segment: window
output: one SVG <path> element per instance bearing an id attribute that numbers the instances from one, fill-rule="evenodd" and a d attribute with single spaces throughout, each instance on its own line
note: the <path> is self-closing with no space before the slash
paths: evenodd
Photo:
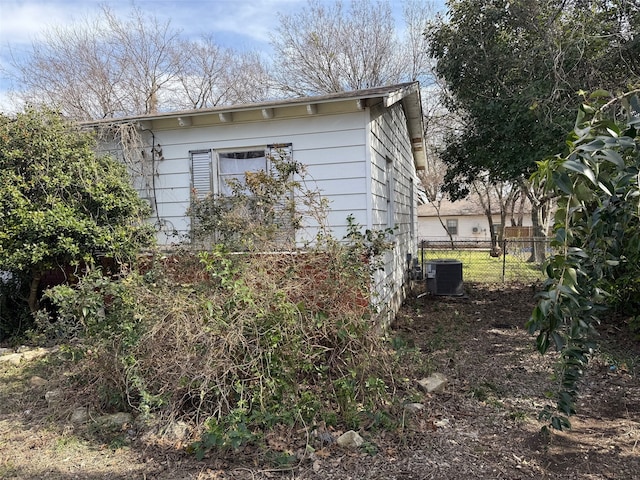
<path id="1" fill-rule="evenodd" d="M 447 232 L 451 235 L 458 235 L 458 220 L 456 219 L 447 219 L 446 224 Z"/>
<path id="2" fill-rule="evenodd" d="M 271 235 L 276 242 L 290 241 L 294 236 L 293 212 L 289 207 L 293 192 L 280 192 L 266 187 L 260 188 L 260 176 L 255 177 L 259 182 L 246 185 L 250 173 L 264 172 L 268 175 L 277 174 L 274 167 L 276 161 L 291 161 L 291 144 L 281 144 L 240 149 L 212 151 L 206 150 L 190 152 L 191 158 L 192 195 L 194 199 L 204 200 L 209 194 L 213 195 L 211 204 L 204 205 L 192 220 L 192 226 L 205 225 L 214 238 L 224 238 L 231 242 L 240 239 L 245 233 L 239 232 L 233 233 L 232 223 L 241 222 L 248 231 L 257 235 Z M 238 246 L 233 248 L 241 248 L 242 241 L 238 241 Z M 257 188 L 243 188 L 250 186 Z"/>
<path id="3" fill-rule="evenodd" d="M 276 154 L 282 157 L 291 157 L 291 144 L 284 145 L 270 145 L 265 148 L 217 152 L 217 169 L 212 168 L 212 150 L 199 150 L 190 152 L 191 162 L 191 181 L 192 193 L 199 199 L 204 199 L 210 192 L 224 195 L 231 195 L 232 191 L 228 181 L 234 180 L 244 185 L 246 172 L 269 171 L 269 158 Z M 215 173 L 217 173 L 217 182 L 214 182 Z"/>
<path id="4" fill-rule="evenodd" d="M 245 183 L 245 172 L 267 171 L 268 166 L 265 148 L 258 150 L 254 150 L 227 152 L 218 152 L 219 192 L 223 195 L 232 195 L 232 190 L 230 186 L 230 181 L 238 181 L 241 185 Z"/>
<path id="5" fill-rule="evenodd" d="M 242 150 L 228 151 L 218 151 L 218 192 L 223 195 L 231 195 L 232 191 L 229 183 L 234 181 L 244 184 L 246 180 L 245 174 L 248 172 L 269 171 L 270 167 L 270 158 L 277 156 L 280 158 L 291 158 L 291 144 L 283 144 L 279 145 L 269 145 L 264 148 L 258 148 Z"/>

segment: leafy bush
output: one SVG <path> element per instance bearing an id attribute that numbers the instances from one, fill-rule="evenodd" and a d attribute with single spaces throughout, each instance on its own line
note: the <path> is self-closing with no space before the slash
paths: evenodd
<path id="1" fill-rule="evenodd" d="M 151 228 L 143 222 L 149 210 L 129 182 L 126 168 L 113 158 L 96 156 L 94 138 L 68 122 L 57 113 L 46 110 L 30 109 L 13 117 L 0 114 L 0 235 L 0 272 L 11 272 L 15 278 L 28 279 L 29 289 L 23 298 L 32 313 L 39 309 L 38 300 L 41 280 L 47 271 L 83 264 L 90 265 L 100 256 L 128 260 L 136 255 L 140 248 L 147 246 L 152 242 Z M 5 313 L 1 312 L 0 325 L 5 325 Z M 10 306 L 3 300 L 2 310 Z"/>
<path id="2" fill-rule="evenodd" d="M 541 162 L 533 180 L 548 192 L 558 196 L 558 207 L 555 217 L 553 246 L 560 251 L 546 262 L 547 280 L 528 324 L 530 333 L 538 332 L 537 347 L 544 354 L 552 344 L 560 353 L 560 382 L 557 405 L 558 416 L 550 406 L 542 412 L 542 417 L 549 420 L 553 428 L 561 429 L 571 427 L 567 417 L 575 413 L 575 401 L 578 394 L 578 382 L 596 345 L 594 338 L 599 323 L 604 319 L 605 312 L 613 310 L 632 317 L 631 325 L 640 310 L 640 103 L 637 90 L 603 104 L 603 100 L 611 97 L 605 92 L 595 92 L 580 109 L 575 128 L 567 141 L 571 152 L 565 157 L 557 156 Z"/>
<path id="3" fill-rule="evenodd" d="M 307 176 L 304 166 L 294 161 L 283 151 L 276 151 L 269 156 L 269 171 L 246 172 L 244 180 L 232 179 L 227 181 L 231 194 L 210 194 L 204 198 L 193 197 L 188 214 L 192 219 L 192 240 L 205 245 L 222 244 L 232 251 L 268 251 L 286 248 L 291 249 L 295 248 L 298 240 L 295 235 L 307 226 L 311 226 L 318 231 L 310 234 L 308 240 L 315 240 L 318 235 L 326 234 L 326 210 L 327 204 L 318 191 L 310 188 L 307 183 Z M 311 225 L 305 225 L 305 220 L 311 221 Z"/>

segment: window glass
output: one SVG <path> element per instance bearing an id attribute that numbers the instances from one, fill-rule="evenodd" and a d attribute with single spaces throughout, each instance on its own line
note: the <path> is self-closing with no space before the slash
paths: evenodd
<path id="1" fill-rule="evenodd" d="M 228 183 L 229 180 L 235 179 L 239 182 L 244 183 L 245 179 L 245 172 L 267 171 L 267 163 L 265 154 L 265 150 L 248 150 L 250 151 L 228 152 L 218 152 L 218 158 L 219 186 L 221 195 L 229 195 L 232 193 Z"/>
<path id="2" fill-rule="evenodd" d="M 457 235 L 458 233 L 458 220 L 456 219 L 447 219 L 447 230 L 449 234 L 453 235 Z"/>

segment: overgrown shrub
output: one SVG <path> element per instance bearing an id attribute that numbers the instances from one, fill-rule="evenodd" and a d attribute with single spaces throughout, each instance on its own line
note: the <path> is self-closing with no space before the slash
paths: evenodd
<path id="1" fill-rule="evenodd" d="M 150 211 L 130 183 L 125 166 L 111 157 L 95 155 L 95 138 L 52 110 L 29 108 L 25 112 L 10 116 L 0 114 L 0 275 L 11 272 L 12 277 L 27 285 L 26 295 L 22 289 L 13 297 L 5 297 L 4 288 L 0 292 L 0 341 L 5 336 L 22 334 L 25 326 L 30 327 L 33 317 L 24 315 L 20 302 L 33 314 L 40 308 L 39 298 L 46 276 L 53 271 L 61 273 L 67 269 L 97 263 L 104 257 L 125 261 L 135 258 L 137 252 L 153 243 L 153 233 L 145 220 Z"/>
<path id="2" fill-rule="evenodd" d="M 91 350 L 81 363 L 86 385 L 95 405 L 103 409 L 129 408 L 146 417 L 186 420 L 200 433 L 192 448 L 199 456 L 213 448 L 234 448 L 246 443 L 257 442 L 272 428 L 309 426 L 320 423 L 356 428 L 367 418 L 381 418 L 393 391 L 393 358 L 381 335 L 371 304 L 371 276 L 377 265 L 377 257 L 390 247 L 386 232 L 364 231 L 350 216 L 348 236 L 339 242 L 320 229 L 304 251 L 293 248 L 283 254 L 266 251 L 265 246 L 281 245 L 281 230 L 251 228 L 261 235 L 241 244 L 230 228 L 226 234 L 219 231 L 221 223 L 198 224 L 214 243 L 211 248 L 199 252 L 189 249 L 165 255 L 157 254 L 141 260 L 139 268 L 119 279 L 107 278 L 96 270 L 72 287 L 57 287 L 46 294 L 58 312 L 58 321 L 45 323 L 53 334 L 65 329 L 69 337 L 82 338 L 84 352 Z M 260 178 L 270 186 L 261 190 L 256 183 L 251 188 L 266 194 L 263 204 L 279 205 L 291 194 L 290 171 L 283 164 L 273 178 L 262 171 Z M 320 213 L 322 203 L 313 192 L 305 192 L 306 211 Z M 200 207 L 218 205 L 223 199 L 208 198 Z M 290 229 L 291 223 L 281 222 L 283 229 Z M 320 216 L 313 225 L 323 225 Z M 288 188 L 276 187 L 282 181 Z"/>
<path id="3" fill-rule="evenodd" d="M 194 449 L 201 453 L 213 447 L 236 447 L 241 443 L 257 440 L 263 431 L 278 424 L 311 425 L 322 421 L 356 428 L 367 414 L 385 406 L 393 383 L 391 359 L 370 310 L 368 270 L 353 268 L 353 256 L 348 246 L 336 242 L 321 251 L 285 254 L 232 254 L 221 247 L 193 256 L 184 252 L 180 256 L 154 257 L 149 269 L 114 282 L 95 273 L 84 278 L 77 287 L 57 287 L 47 294 L 59 311 L 59 323 L 50 323 L 52 328 L 74 325 L 82 331 L 70 332 L 87 338 L 86 348 L 92 351 L 90 371 L 94 402 L 102 408 L 128 406 L 142 414 L 184 419 L 204 429 Z"/>
<path id="4" fill-rule="evenodd" d="M 192 220 L 191 240 L 198 245 L 222 244 L 231 251 L 267 251 L 299 248 L 300 238 L 299 233 L 306 228 L 314 229 L 306 237 L 307 241 L 313 242 L 327 234 L 326 221 L 326 212 L 327 204 L 318 191 L 310 186 L 305 167 L 291 159 L 287 152 L 276 150 L 268 157 L 269 163 L 268 171 L 246 172 L 244 180 L 233 179 L 226 181 L 231 194 L 210 194 L 203 198 L 194 195 L 188 213 Z"/>

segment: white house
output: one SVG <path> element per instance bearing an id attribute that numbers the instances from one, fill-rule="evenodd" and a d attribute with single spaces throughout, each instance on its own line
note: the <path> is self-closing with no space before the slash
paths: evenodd
<path id="1" fill-rule="evenodd" d="M 418 207 L 418 235 L 420 240 L 449 241 L 448 231 L 454 240 L 465 241 L 490 241 L 489 223 L 479 201 L 467 198 L 453 202 L 443 199 L 437 209 L 432 203 L 427 203 Z M 522 226 L 525 230 L 532 225 L 529 203 L 524 206 L 526 210 L 522 216 Z M 501 221 L 500 212 L 496 211 L 491 215 L 496 231 Z M 511 215 L 506 219 L 510 226 Z"/>
<path id="2" fill-rule="evenodd" d="M 346 234 L 347 218 L 351 213 L 363 228 L 375 230 L 396 226 L 395 246 L 385 259 L 385 266 L 375 282 L 381 305 L 388 307 L 388 312 L 395 313 L 404 298 L 410 260 L 417 250 L 418 227 L 416 170 L 424 168 L 425 156 L 421 102 L 419 84 L 415 82 L 385 87 L 318 96 L 177 112 L 171 112 L 91 122 L 84 125 L 102 132 L 110 132 L 111 141 L 103 140 L 102 148 L 111 150 L 128 164 L 140 195 L 148 200 L 155 212 L 150 221 L 156 225 L 159 244 L 169 244 L 189 233 L 191 220 L 185 213 L 191 204 L 192 192 L 224 192 L 227 175 L 240 175 L 247 171 L 264 169 L 272 146 L 285 147 L 296 162 L 303 164 L 323 196 L 329 200 L 329 225 L 335 237 L 340 239 Z"/>

